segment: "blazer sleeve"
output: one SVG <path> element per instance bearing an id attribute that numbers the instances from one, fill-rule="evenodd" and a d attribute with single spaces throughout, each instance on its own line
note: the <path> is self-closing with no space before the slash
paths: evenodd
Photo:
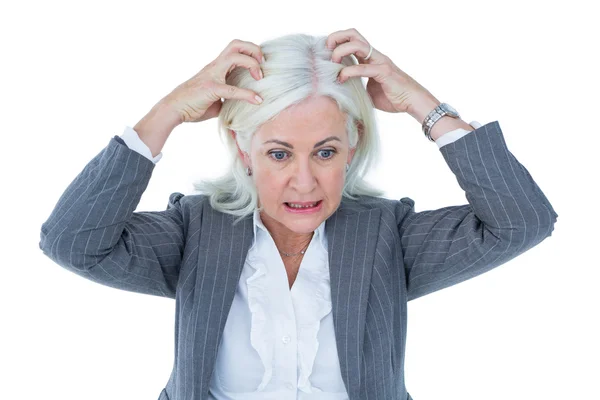
<path id="1" fill-rule="evenodd" d="M 59 199 L 48 219 L 42 224 L 39 246 L 43 253 L 59 265 L 83 277 L 104 285 L 123 290 L 164 297 L 174 298 L 184 249 L 185 229 L 181 202 L 184 195 L 177 192 L 171 194 L 165 211 L 134 212 L 149 182 L 155 163 L 128 147 L 120 137 L 114 136 L 106 147 L 89 162 L 66 189 Z"/>
<path id="2" fill-rule="evenodd" d="M 552 233 L 558 215 L 542 191 L 525 168 L 507 148 L 499 123 L 495 121 L 482 126 L 453 142 L 443 146 L 439 150 L 465 193 L 469 204 L 445 207 L 440 209 L 415 212 L 413 199 L 406 197 L 396 203 L 396 220 L 400 237 L 409 301 L 474 277 L 490 270 L 514 258 L 538 244 Z"/>

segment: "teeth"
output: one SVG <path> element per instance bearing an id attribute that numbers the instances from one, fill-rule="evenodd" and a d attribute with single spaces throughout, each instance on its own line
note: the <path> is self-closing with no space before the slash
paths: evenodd
<path id="1" fill-rule="evenodd" d="M 300 205 L 291 203 L 287 203 L 290 207 L 295 208 L 310 208 L 316 206 L 316 204 L 319 202 L 316 202 L 311 205 L 305 206 Z"/>

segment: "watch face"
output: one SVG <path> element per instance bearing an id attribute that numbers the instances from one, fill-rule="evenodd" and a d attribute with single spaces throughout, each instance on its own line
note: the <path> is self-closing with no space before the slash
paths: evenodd
<path id="1" fill-rule="evenodd" d="M 448 113 L 458 115 L 458 113 L 453 107 L 446 103 L 444 103 L 444 106 L 446 110 Z"/>

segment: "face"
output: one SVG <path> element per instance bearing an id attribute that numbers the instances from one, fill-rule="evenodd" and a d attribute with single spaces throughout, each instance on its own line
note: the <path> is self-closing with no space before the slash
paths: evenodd
<path id="1" fill-rule="evenodd" d="M 311 233 L 336 210 L 340 203 L 346 172 L 346 164 L 351 162 L 354 151 L 350 149 L 346 127 L 346 115 L 339 110 L 335 101 L 328 97 L 320 96 L 310 98 L 281 112 L 276 118 L 262 125 L 252 138 L 250 156 L 243 155 L 247 165 L 251 166 L 253 178 L 258 192 L 259 206 L 265 206 L 260 218 L 267 228 L 300 233 Z M 304 203 L 320 202 L 316 207 L 305 209 L 290 208 L 289 203 Z"/>

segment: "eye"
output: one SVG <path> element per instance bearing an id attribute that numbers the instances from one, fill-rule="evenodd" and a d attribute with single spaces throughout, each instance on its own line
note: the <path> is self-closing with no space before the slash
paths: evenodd
<path id="1" fill-rule="evenodd" d="M 285 160 L 284 158 L 286 154 L 289 154 L 285 151 L 284 151 L 276 150 L 278 151 L 273 151 L 269 153 L 270 156 L 275 155 L 275 157 L 270 157 L 274 159 L 274 161 L 280 162 Z"/>
<path id="2" fill-rule="evenodd" d="M 322 149 L 318 151 L 320 152 L 318 153 L 322 153 L 322 157 L 323 159 L 327 160 L 333 158 L 336 152 L 336 150 L 334 149 Z M 325 155 L 323 155 L 324 152 Z"/>

